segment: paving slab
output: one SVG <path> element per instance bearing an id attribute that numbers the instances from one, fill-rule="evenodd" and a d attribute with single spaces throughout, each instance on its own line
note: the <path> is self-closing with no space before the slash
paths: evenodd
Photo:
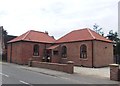
<path id="1" fill-rule="evenodd" d="M 110 78 L 110 68 L 109 67 L 99 68 L 93 68 L 79 67 L 75 66 L 74 68 L 74 72 L 82 75 L 89 75 L 93 76 L 106 78 Z"/>

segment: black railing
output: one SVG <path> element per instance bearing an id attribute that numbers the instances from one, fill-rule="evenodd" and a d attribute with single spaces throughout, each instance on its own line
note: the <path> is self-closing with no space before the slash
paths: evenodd
<path id="1" fill-rule="evenodd" d="M 120 64 L 120 56 L 116 55 L 118 56 L 114 56 L 114 63 L 119 64 Z"/>
<path id="2" fill-rule="evenodd" d="M 120 69 L 119 67 L 118 76 L 118 81 L 120 81 Z"/>

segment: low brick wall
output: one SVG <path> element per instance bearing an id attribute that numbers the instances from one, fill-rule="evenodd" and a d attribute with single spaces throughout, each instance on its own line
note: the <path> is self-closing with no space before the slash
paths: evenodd
<path id="1" fill-rule="evenodd" d="M 120 65 L 119 68 L 118 77 L 118 81 L 120 81 Z"/>
<path id="2" fill-rule="evenodd" d="M 45 68 L 54 70 L 59 71 L 60 71 L 72 74 L 74 73 L 74 63 L 71 61 L 69 61 L 65 64 L 53 63 L 43 62 L 35 61 L 31 61 L 30 63 L 29 61 L 29 66 L 41 68 Z"/>
<path id="3" fill-rule="evenodd" d="M 120 81 L 120 66 L 117 64 L 110 64 L 110 80 Z"/>

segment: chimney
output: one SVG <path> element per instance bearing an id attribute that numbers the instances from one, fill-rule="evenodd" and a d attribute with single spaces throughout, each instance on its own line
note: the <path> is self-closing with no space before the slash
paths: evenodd
<path id="1" fill-rule="evenodd" d="M 44 31 L 46 32 L 44 33 L 48 35 L 48 31 Z"/>
<path id="2" fill-rule="evenodd" d="M 55 39 L 54 36 L 50 36 L 54 39 Z"/>

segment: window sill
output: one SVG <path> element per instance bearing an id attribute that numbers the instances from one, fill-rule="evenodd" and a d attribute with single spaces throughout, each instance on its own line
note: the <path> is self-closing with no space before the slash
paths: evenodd
<path id="1" fill-rule="evenodd" d="M 67 59 L 67 56 L 66 58 L 62 57 L 62 59 Z"/>
<path id="2" fill-rule="evenodd" d="M 88 59 L 79 58 L 81 59 L 79 60 L 87 61 Z"/>
<path id="3" fill-rule="evenodd" d="M 37 58 L 41 56 L 32 56 L 33 58 Z"/>

